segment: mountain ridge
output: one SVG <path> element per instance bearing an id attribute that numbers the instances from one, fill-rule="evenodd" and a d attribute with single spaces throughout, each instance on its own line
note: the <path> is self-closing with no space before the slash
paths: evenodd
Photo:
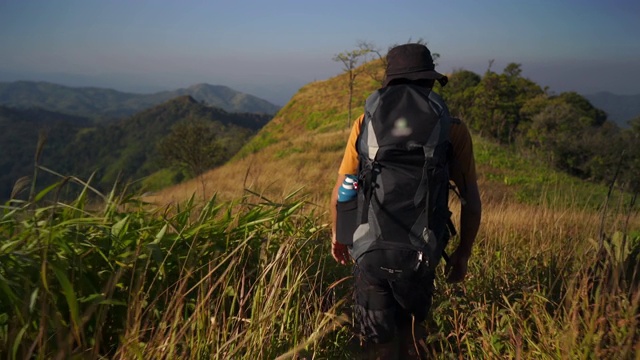
<path id="1" fill-rule="evenodd" d="M 258 113 L 274 115 L 281 107 L 255 96 L 237 91 L 225 86 L 202 83 L 185 88 L 148 94 L 140 94 L 123 92 L 107 88 L 93 87 L 71 87 L 43 81 L 38 82 L 30 81 L 16 81 L 14 82 L 0 82 L 0 105 L 21 108 L 35 107 L 57 112 L 80 116 L 90 117 L 99 121 L 107 121 L 132 115 L 138 112 L 182 95 L 191 95 L 194 99 L 225 110 L 231 113 Z"/>

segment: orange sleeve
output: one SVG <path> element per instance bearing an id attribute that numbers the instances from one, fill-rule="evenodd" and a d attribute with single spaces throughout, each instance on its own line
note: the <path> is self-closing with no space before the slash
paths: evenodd
<path id="1" fill-rule="evenodd" d="M 466 192 L 466 185 L 470 182 L 476 182 L 477 178 L 473 151 L 472 138 L 466 125 L 461 121 L 451 123 L 450 138 L 452 145 L 453 158 L 450 167 L 450 176 L 457 187 L 462 194 Z"/>
<path id="2" fill-rule="evenodd" d="M 352 127 L 346 146 L 341 164 L 338 173 L 342 175 L 353 174 L 357 174 L 358 170 L 358 156 L 356 148 L 356 142 L 359 135 L 361 126 L 364 117 L 364 113 L 355 121 Z"/>

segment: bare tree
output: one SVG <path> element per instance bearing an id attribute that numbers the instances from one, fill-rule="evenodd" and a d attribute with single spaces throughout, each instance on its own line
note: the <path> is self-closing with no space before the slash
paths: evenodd
<path id="1" fill-rule="evenodd" d="M 380 85 L 381 85 L 384 79 L 384 69 L 385 71 L 387 63 L 386 58 L 386 54 L 381 53 L 380 49 L 373 43 L 361 40 L 357 42 L 358 49 L 362 50 L 365 54 L 365 62 L 367 62 L 378 59 L 380 63 L 379 67 L 369 67 L 364 70 L 370 77 Z M 370 58 L 369 55 L 373 55 Z M 380 71 L 380 67 L 383 71 Z"/>
<path id="2" fill-rule="evenodd" d="M 383 83 L 385 74 L 382 70 L 382 77 L 379 68 L 373 67 L 368 68 L 364 67 L 358 69 L 358 65 L 364 62 L 368 62 L 377 58 L 380 62 L 382 69 L 386 69 L 387 64 L 386 53 L 384 55 L 381 51 L 374 43 L 366 41 L 360 40 L 357 43 L 357 48 L 351 51 L 346 51 L 338 54 L 333 57 L 334 61 L 343 63 L 343 69 L 348 75 L 349 97 L 348 112 L 348 121 L 347 126 L 351 127 L 353 95 L 355 82 L 356 77 L 363 71 L 367 73 L 370 77 L 380 85 Z M 431 53 L 432 57 L 435 63 L 440 56 L 438 53 Z M 415 43 L 426 45 L 426 41 L 420 38 L 412 43 Z M 389 46 L 390 49 L 398 45 Z M 407 43 L 411 43 L 411 37 Z"/>
<path id="3" fill-rule="evenodd" d="M 371 51 L 361 48 L 340 53 L 334 56 L 333 60 L 342 63 L 344 72 L 348 74 L 348 85 L 349 91 L 348 98 L 349 96 L 348 105 L 348 120 L 347 127 L 349 128 L 351 125 L 353 96 L 355 81 L 360 72 L 357 68 L 363 56 L 367 55 Z"/>

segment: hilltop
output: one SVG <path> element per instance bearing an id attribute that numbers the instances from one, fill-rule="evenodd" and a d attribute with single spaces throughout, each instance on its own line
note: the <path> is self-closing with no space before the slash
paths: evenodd
<path id="1" fill-rule="evenodd" d="M 479 76 L 464 70 L 452 75 L 450 83 L 445 89 L 454 114 L 469 122 L 474 140 L 481 191 L 484 200 L 539 202 L 545 198 L 571 196 L 577 201 L 574 192 L 579 188 L 594 206 L 604 199 L 604 187 L 582 180 L 588 177 L 604 176 L 614 171 L 596 173 L 608 165 L 610 170 L 616 162 L 599 153 L 589 154 L 599 147 L 579 142 L 586 138 L 595 141 L 600 133 L 619 133 L 615 126 L 606 120 L 606 115 L 576 93 L 564 93 L 557 96 L 547 96 L 539 86 L 520 76 L 519 64 L 511 64 L 503 74 L 485 74 L 486 81 Z M 199 197 L 207 198 L 215 194 L 224 199 L 236 199 L 248 189 L 268 197 L 279 198 L 299 189 L 311 195 L 311 200 L 326 209 L 350 128 L 348 116 L 348 79 L 345 73 L 333 78 L 308 84 L 300 89 L 272 120 L 225 165 L 203 174 L 201 178 L 170 187 L 156 193 L 148 199 L 159 204 L 182 201 L 195 194 Z M 377 88 L 383 71 L 378 61 L 373 61 L 362 66 L 355 82 L 353 120 L 362 113 L 364 102 L 369 93 Z M 512 142 L 514 132 L 473 122 L 474 118 L 485 118 L 485 114 L 477 111 L 492 111 L 505 124 L 514 127 L 518 125 L 505 122 L 506 111 L 516 111 L 520 117 L 520 135 L 527 146 L 523 152 L 504 142 Z M 467 92 L 474 87 L 484 94 L 498 91 L 499 101 L 496 110 L 465 105 L 478 97 Z M 511 87 L 485 88 L 498 81 L 512 81 L 515 85 Z M 556 149 L 554 136 L 564 136 L 565 147 Z M 582 154 L 582 158 L 566 160 L 553 152 L 561 154 Z M 527 93 L 519 94 L 512 89 L 520 85 Z M 554 115 L 553 111 L 560 111 L 560 117 Z M 501 140 L 490 136 L 505 136 Z M 615 146 L 623 146 L 621 141 Z"/>
<path id="2" fill-rule="evenodd" d="M 231 160 L 220 168 L 205 173 L 201 179 L 187 182 L 158 192 L 152 199 L 161 202 L 181 201 L 191 196 L 194 192 L 202 196 L 200 184 L 201 180 L 206 184 L 205 197 L 216 194 L 226 199 L 234 199 L 243 194 L 245 187 L 269 197 L 280 197 L 301 188 L 306 192 L 314 194 L 312 199 L 320 203 L 324 202 L 333 185 L 341 157 L 349 132 L 349 127 L 347 123 L 348 101 L 344 75 L 327 80 L 311 83 L 301 88 L 271 121 Z M 354 103 L 362 104 L 368 91 L 376 86 L 364 78 L 357 83 L 358 97 Z M 361 111 L 360 107 L 354 113 Z"/>
<path id="3" fill-rule="evenodd" d="M 179 96 L 189 95 L 198 101 L 208 105 L 220 108 L 228 112 L 246 112 L 268 114 L 273 115 L 278 111 L 279 107 L 255 96 L 239 92 L 225 86 L 205 84 L 198 84 L 185 88 L 148 94 L 138 94 L 122 92 L 110 89 L 91 87 L 71 87 L 45 82 L 16 81 L 16 82 L 0 82 L 0 104 L 16 108 L 42 108 L 52 111 L 91 118 L 100 121 L 110 120 L 129 116 Z"/>

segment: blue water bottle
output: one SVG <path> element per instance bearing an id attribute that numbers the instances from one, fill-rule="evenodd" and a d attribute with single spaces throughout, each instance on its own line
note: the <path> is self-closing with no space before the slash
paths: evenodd
<path id="1" fill-rule="evenodd" d="M 357 195 L 357 177 L 353 175 L 346 175 L 345 179 L 339 189 L 338 194 L 338 202 L 345 202 L 354 199 Z"/>
<path id="2" fill-rule="evenodd" d="M 357 177 L 354 175 L 347 175 L 338 190 L 338 200 L 336 206 L 337 213 L 336 222 L 336 242 L 349 246 L 351 246 L 353 242 L 353 235 L 357 226 L 357 192 L 358 186 Z"/>

